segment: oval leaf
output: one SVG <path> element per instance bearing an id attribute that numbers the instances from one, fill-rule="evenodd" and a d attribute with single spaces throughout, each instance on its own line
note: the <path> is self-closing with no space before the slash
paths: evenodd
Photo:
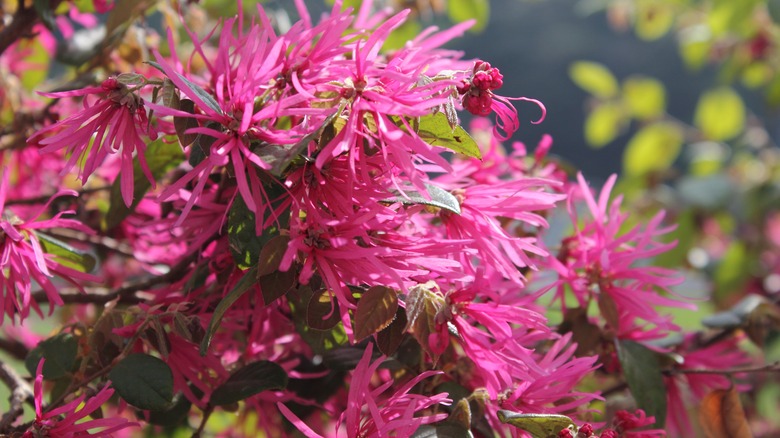
<path id="1" fill-rule="evenodd" d="M 37 233 L 41 246 L 46 253 L 55 256 L 55 261 L 63 266 L 88 273 L 94 269 L 97 261 L 92 255 L 83 251 L 77 249 L 57 239 L 42 233 Z"/>
<path id="2" fill-rule="evenodd" d="M 618 87 L 617 81 L 610 71 L 603 65 L 598 63 L 587 61 L 579 61 L 574 63 L 570 66 L 569 73 L 570 77 L 575 84 L 587 92 L 597 97 L 605 99 L 611 98 L 617 95 Z"/>
<path id="3" fill-rule="evenodd" d="M 341 321 L 338 302 L 334 299 L 333 293 L 323 288 L 322 290 L 315 292 L 309 300 L 307 308 L 306 321 L 309 327 L 316 330 L 329 330 L 335 327 Z"/>
<path id="4" fill-rule="evenodd" d="M 476 142 L 462 127 L 458 126 L 452 127 L 446 114 L 442 112 L 437 113 L 424 116 L 420 118 L 417 127 L 417 134 L 425 142 L 434 146 L 439 146 L 447 148 L 457 153 L 471 157 L 481 159 L 481 152 Z"/>
<path id="5" fill-rule="evenodd" d="M 662 171 L 667 169 L 672 165 L 679 155 L 683 144 L 683 134 L 678 126 L 668 123 L 661 122 L 646 126 L 634 135 L 628 144 L 623 156 L 623 166 L 627 174 L 634 176 L 644 176 L 649 173 Z"/>
<path id="6" fill-rule="evenodd" d="M 620 363 L 630 390 L 639 408 L 643 409 L 648 415 L 656 418 L 655 428 L 663 428 L 665 421 L 667 408 L 666 389 L 657 354 L 639 343 L 627 340 L 616 341 L 616 346 Z"/>
<path id="7" fill-rule="evenodd" d="M 196 119 L 192 117 L 180 117 L 176 116 L 174 119 L 174 125 L 176 133 L 182 146 L 187 146 L 193 143 L 197 139 L 198 134 L 186 132 L 190 129 L 200 127 Z M 182 99 L 179 103 L 179 110 L 193 114 L 195 113 L 195 106 L 193 101 L 188 99 Z"/>
<path id="8" fill-rule="evenodd" d="M 292 289 L 296 282 L 297 277 L 297 273 L 293 266 L 287 271 L 276 271 L 270 274 L 261 276 L 258 278 L 258 282 L 263 298 L 264 304 L 267 305 L 275 301 L 279 298 L 285 295 Z"/>
<path id="9" fill-rule="evenodd" d="M 407 322 L 406 312 L 403 308 L 399 306 L 396 312 L 396 315 L 390 325 L 377 333 L 376 342 L 378 349 L 385 355 L 390 356 L 399 348 L 404 338 Z"/>
<path id="10" fill-rule="evenodd" d="M 594 148 L 599 148 L 604 146 L 613 141 L 619 133 L 625 120 L 623 113 L 623 109 L 620 105 L 613 103 L 606 103 L 598 106 L 588 114 L 584 124 L 584 133 L 587 143 Z"/>
<path id="11" fill-rule="evenodd" d="M 166 410 L 171 406 L 173 395 L 173 375 L 169 366 L 158 358 L 146 354 L 136 353 L 128 356 L 117 364 L 108 375 L 113 387 L 116 391 L 127 403 L 140 409 L 153 410 Z"/>
<path id="12" fill-rule="evenodd" d="M 700 98 L 696 110 L 694 120 L 696 127 L 700 129 L 705 137 L 712 140 L 723 141 L 731 139 L 743 131 L 745 120 L 745 107 L 741 98 L 732 88 L 723 87 L 704 93 Z"/>
<path id="13" fill-rule="evenodd" d="M 68 333 L 62 333 L 51 338 L 42 341 L 34 348 L 29 352 L 25 360 L 25 366 L 32 376 L 36 375 L 37 367 L 42 357 L 46 359 L 43 368 L 42 373 L 45 379 L 50 380 L 54 380 L 66 376 L 73 370 L 78 352 L 78 340 L 72 335 Z"/>
<path id="14" fill-rule="evenodd" d="M 283 236 L 279 235 L 272 238 L 264 245 L 260 252 L 258 259 L 258 270 L 257 275 L 260 276 L 271 274 L 278 270 L 280 265 L 281 260 L 288 247 L 290 239 L 289 236 Z"/>
<path id="15" fill-rule="evenodd" d="M 403 191 L 403 194 L 396 197 L 385 201 L 386 202 L 400 202 L 407 205 L 411 205 L 418 204 L 431 206 L 444 209 L 459 215 L 461 214 L 460 204 L 457 198 L 449 192 L 437 186 L 425 183 L 428 197 L 411 188 Z"/>
<path id="16" fill-rule="evenodd" d="M 284 389 L 287 385 L 288 377 L 283 368 L 273 362 L 267 361 L 259 361 L 247 365 L 234 373 L 221 385 L 212 393 L 210 400 L 210 404 L 217 406 L 225 405 L 237 402 L 267 390 L 279 390 Z"/>
<path id="17" fill-rule="evenodd" d="M 498 410 L 498 417 L 501 422 L 509 424 L 528 432 L 535 438 L 541 438 L 558 437 L 561 430 L 565 429 L 574 424 L 570 418 L 564 415 L 554 414 L 522 414 L 505 410 Z"/>
<path id="18" fill-rule="evenodd" d="M 656 79 L 636 76 L 625 80 L 623 84 L 623 99 L 632 116 L 642 120 L 652 119 L 660 116 L 665 112 L 666 102 L 665 89 L 662 83 Z"/>
<path id="19" fill-rule="evenodd" d="M 396 291 L 390 288 L 382 286 L 373 286 L 364 293 L 358 302 L 354 318 L 355 341 L 359 341 L 387 327 L 394 320 L 398 304 L 398 299 Z"/>

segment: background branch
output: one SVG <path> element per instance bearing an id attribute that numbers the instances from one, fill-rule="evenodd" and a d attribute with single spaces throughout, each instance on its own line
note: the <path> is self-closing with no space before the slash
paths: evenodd
<path id="1" fill-rule="evenodd" d="M 9 398 L 10 404 L 9 410 L 0 417 L 0 432 L 5 431 L 19 416 L 23 414 L 23 403 L 27 402 L 32 404 L 34 400 L 34 394 L 32 389 L 28 383 L 23 379 L 8 365 L 0 360 L 0 378 L 8 387 L 12 391 Z"/>

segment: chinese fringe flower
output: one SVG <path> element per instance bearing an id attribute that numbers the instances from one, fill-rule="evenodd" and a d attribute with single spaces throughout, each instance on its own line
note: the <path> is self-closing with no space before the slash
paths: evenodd
<path id="1" fill-rule="evenodd" d="M 51 279 L 55 275 L 79 287 L 77 280 L 88 281 L 97 281 L 94 276 L 62 265 L 44 251 L 37 234 L 38 230 L 50 228 L 67 228 L 87 233 L 93 233 L 90 229 L 77 220 L 62 218 L 63 215 L 75 213 L 71 211 L 61 211 L 49 219 L 37 220 L 46 211 L 53 200 L 61 196 L 77 194 L 73 191 L 63 190 L 51 197 L 47 203 L 34 214 L 32 220 L 26 221 L 18 217 L 9 209 L 5 209 L 6 199 L 9 189 L 9 170 L 3 169 L 2 182 L 0 182 L 0 211 L 4 212 L 0 220 L 0 291 L 0 324 L 6 315 L 13 322 L 17 314 L 20 322 L 28 317 L 30 306 L 41 315 L 39 304 L 33 297 L 32 284 L 40 285 L 51 306 L 50 313 L 54 311 L 54 306 L 63 305 L 63 301 Z"/>
<path id="2" fill-rule="evenodd" d="M 119 154 L 121 161 L 121 194 L 126 205 L 131 205 L 133 200 L 133 168 L 134 152 L 138 159 L 145 175 L 153 185 L 154 179 L 144 157 L 146 143 L 142 137 L 147 131 L 153 138 L 156 134 L 148 131 L 149 123 L 143 102 L 133 89 L 122 83 L 116 78 L 108 78 L 98 87 L 91 87 L 80 90 L 40 94 L 52 98 L 75 97 L 83 96 L 83 110 L 39 131 L 28 140 L 28 144 L 42 146 L 41 152 L 46 153 L 66 149 L 70 157 L 63 171 L 68 171 L 75 166 L 79 166 L 79 177 L 84 183 L 109 155 Z"/>
<path id="3" fill-rule="evenodd" d="M 23 438 L 49 437 L 54 438 L 69 438 L 86 436 L 105 437 L 110 437 L 113 433 L 126 428 L 139 426 L 139 424 L 121 417 L 103 418 L 95 418 L 82 421 L 96 411 L 112 397 L 114 390 L 109 388 L 110 382 L 103 386 L 93 397 L 87 398 L 85 393 L 75 399 L 57 408 L 44 412 L 43 407 L 43 376 L 42 372 L 45 359 L 42 358 L 37 367 L 34 388 L 34 400 L 36 417 L 29 429 L 22 434 Z"/>

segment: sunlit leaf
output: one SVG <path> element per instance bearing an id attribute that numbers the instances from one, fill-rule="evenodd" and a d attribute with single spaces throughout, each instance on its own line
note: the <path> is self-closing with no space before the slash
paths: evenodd
<path id="1" fill-rule="evenodd" d="M 423 194 L 411 187 L 404 189 L 403 194 L 391 199 L 386 200 L 385 202 L 400 202 L 404 204 L 411 205 L 417 204 L 430 206 L 444 209 L 456 214 L 461 215 L 460 203 L 456 197 L 446 190 L 434 185 L 425 183 L 427 194 Z"/>
<path id="2" fill-rule="evenodd" d="M 569 76 L 575 84 L 587 92 L 597 97 L 605 99 L 611 98 L 616 96 L 618 91 L 618 85 L 617 81 L 610 71 L 603 65 L 595 62 L 585 61 L 579 61 L 572 64 L 569 69 Z"/>
<path id="3" fill-rule="evenodd" d="M 354 317 L 354 324 L 355 340 L 359 341 L 387 327 L 395 317 L 398 306 L 398 301 L 397 292 L 390 288 L 382 286 L 373 286 L 363 294 L 358 302 Z"/>
<path id="4" fill-rule="evenodd" d="M 743 131 L 745 122 L 745 107 L 741 98 L 732 88 L 722 87 L 704 93 L 700 98 L 695 112 L 694 123 L 702 132 L 705 137 L 712 140 L 721 141 L 729 140 Z"/>
<path id="5" fill-rule="evenodd" d="M 584 125 L 584 135 L 586 140 L 589 145 L 595 148 L 599 148 L 604 146 L 613 141 L 619 133 L 625 120 L 625 109 L 619 104 L 610 102 L 598 105 L 587 116 Z"/>
<path id="6" fill-rule="evenodd" d="M 417 133 L 422 140 L 432 145 L 444 147 L 463 155 L 474 158 L 481 158 L 481 152 L 475 140 L 471 137 L 469 133 L 459 126 L 452 127 L 446 114 L 442 112 L 437 113 L 424 116 L 420 118 L 417 127 Z"/>
<path id="7" fill-rule="evenodd" d="M 664 36 L 670 29 L 674 23 L 675 15 L 674 9 L 669 3 L 656 0 L 640 0 L 636 2 L 637 9 L 636 14 L 635 30 L 638 36 L 645 40 L 655 40 Z"/>
<path id="8" fill-rule="evenodd" d="M 637 176 L 642 176 L 652 172 L 656 172 L 666 170 L 672 165 L 679 155 L 683 144 L 683 135 L 680 128 L 668 122 L 659 122 L 644 127 L 632 137 L 627 146 L 623 158 L 623 167 L 628 175 Z"/>
<path id="9" fill-rule="evenodd" d="M 531 434 L 532 438 L 557 438 L 561 430 L 568 428 L 575 423 L 568 417 L 564 415 L 554 414 L 524 414 L 503 410 L 498 410 L 498 419 L 503 423 L 510 424 Z"/>
<path id="10" fill-rule="evenodd" d="M 447 9 L 449 16 L 452 21 L 457 23 L 472 19 L 477 20 L 471 30 L 477 32 L 483 31 L 489 21 L 490 13 L 490 5 L 489 0 L 448 0 L 447 5 Z"/>
<path id="11" fill-rule="evenodd" d="M 63 242 L 44 233 L 36 233 L 42 248 L 46 253 L 54 256 L 54 260 L 61 265 L 86 273 L 92 272 L 96 265 L 97 261 L 92 255 L 84 251 L 74 248 Z"/>
<path id="12" fill-rule="evenodd" d="M 632 116 L 642 120 L 652 119 L 660 116 L 665 112 L 666 102 L 665 89 L 662 83 L 656 79 L 645 77 L 635 76 L 624 81 L 623 86 L 623 99 Z"/>

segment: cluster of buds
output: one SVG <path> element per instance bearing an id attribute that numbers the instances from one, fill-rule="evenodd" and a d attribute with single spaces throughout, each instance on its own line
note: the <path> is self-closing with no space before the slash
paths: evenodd
<path id="1" fill-rule="evenodd" d="M 482 116 L 486 116 L 490 114 L 492 110 L 493 95 L 492 90 L 498 90 L 503 84 L 503 77 L 497 68 L 493 68 L 488 62 L 478 61 L 475 64 L 472 77 L 469 79 L 463 79 L 462 83 L 456 89 L 462 97 L 462 104 L 464 108 L 475 115 Z"/>

